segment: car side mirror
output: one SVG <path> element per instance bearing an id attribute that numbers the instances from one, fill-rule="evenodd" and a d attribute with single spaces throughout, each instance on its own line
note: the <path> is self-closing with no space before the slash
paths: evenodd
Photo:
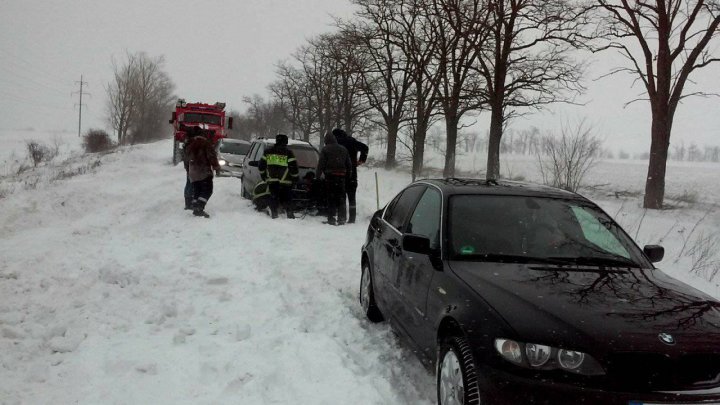
<path id="1" fill-rule="evenodd" d="M 170 124 L 173 124 L 177 117 L 176 112 L 172 112 L 171 119 L 169 121 Z"/>
<path id="2" fill-rule="evenodd" d="M 402 240 L 402 246 L 403 250 L 416 253 L 423 254 L 431 254 L 430 242 L 429 238 L 420 235 L 410 234 L 404 234 Z"/>
<path id="3" fill-rule="evenodd" d="M 248 161 L 248 166 L 257 167 L 259 166 L 259 162 L 257 161 L 250 161 L 249 163 Z"/>
<path id="4" fill-rule="evenodd" d="M 657 245 L 646 245 L 643 249 L 643 251 L 652 264 L 653 263 L 661 262 L 664 257 L 664 247 Z"/>
<path id="5" fill-rule="evenodd" d="M 233 127 L 233 117 L 229 117 L 228 120 L 228 129 L 232 129 Z"/>

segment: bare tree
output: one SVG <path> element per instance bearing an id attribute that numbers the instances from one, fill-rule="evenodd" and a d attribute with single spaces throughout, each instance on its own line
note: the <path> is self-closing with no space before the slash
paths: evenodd
<path id="1" fill-rule="evenodd" d="M 169 131 L 163 118 L 172 107 L 175 98 L 173 94 L 174 85 L 167 74 L 163 69 L 164 65 L 164 56 L 152 57 L 142 52 L 136 55 L 136 69 L 133 90 L 133 96 L 135 100 L 136 113 L 132 128 L 132 143 L 143 142 L 164 137 Z"/>
<path id="2" fill-rule="evenodd" d="M 491 113 L 488 150 L 487 173 L 488 178 L 497 178 L 500 173 L 500 145 L 506 123 L 510 119 L 523 113 L 522 109 L 540 109 L 549 104 L 560 102 L 573 102 L 574 96 L 584 92 L 581 82 L 583 63 L 573 58 L 572 52 L 580 44 L 586 21 L 586 11 L 571 0 L 495 0 L 485 3 L 486 20 L 489 31 L 487 40 L 473 44 L 482 51 L 477 64 L 477 72 L 484 78 L 486 85 L 486 98 Z"/>
<path id="3" fill-rule="evenodd" d="M 396 3 L 379 0 L 354 0 L 359 9 L 356 14 L 360 20 L 356 22 L 343 22 L 339 24 L 346 34 L 353 36 L 362 45 L 359 50 L 368 62 L 362 73 L 363 91 L 370 105 L 380 116 L 376 123 L 387 131 L 387 143 L 385 165 L 387 169 L 395 167 L 398 133 L 407 116 L 406 102 L 412 81 L 412 76 L 406 67 L 407 61 L 395 39 L 400 34 L 400 30 L 394 18 L 398 11 Z"/>
<path id="4" fill-rule="evenodd" d="M 279 133 L 286 133 L 289 127 L 285 112 L 280 103 L 275 100 L 267 101 L 257 94 L 250 97 L 244 97 L 243 101 L 249 105 L 246 115 L 249 119 L 251 134 L 257 137 L 273 137 Z"/>
<path id="5" fill-rule="evenodd" d="M 468 112 L 480 109 L 487 102 L 481 95 L 484 84 L 480 75 L 473 74 L 472 67 L 480 56 L 481 47 L 474 45 L 486 42 L 489 33 L 487 22 L 488 14 L 485 9 L 486 2 L 482 0 L 433 0 L 430 20 L 438 45 L 436 49 L 437 68 L 441 78 L 438 82 L 438 99 L 443 112 L 446 129 L 446 138 L 445 161 L 443 173 L 444 178 L 455 176 L 455 159 L 459 125 L 462 118 Z"/>
<path id="6" fill-rule="evenodd" d="M 694 95 L 709 95 L 701 91 L 686 93 L 685 89 L 692 73 L 720 60 L 710 52 L 710 44 L 718 35 L 720 23 L 720 3 L 716 0 L 659 0 L 641 1 L 619 0 L 595 0 L 601 14 L 599 22 L 600 32 L 608 41 L 598 49 L 616 49 L 627 59 L 627 66 L 613 70 L 610 74 L 625 72 L 634 76 L 645 86 L 646 96 L 637 100 L 649 100 L 652 117 L 650 154 L 644 201 L 644 208 L 658 209 L 662 208 L 665 192 L 665 175 L 673 121 L 677 107 L 683 98 Z M 633 48 L 629 42 L 629 38 L 633 39 L 640 48 Z"/>
<path id="7" fill-rule="evenodd" d="M 106 92 L 108 97 L 107 106 L 108 121 L 116 132 L 118 144 L 123 144 L 126 140 L 135 109 L 136 100 L 133 96 L 133 84 L 136 68 L 136 56 L 128 53 L 126 54 L 127 60 L 123 65 L 119 66 L 113 58 L 112 63 L 114 73 L 113 80 L 106 87 Z"/>
<path id="8" fill-rule="evenodd" d="M 303 140 L 309 142 L 310 138 L 315 122 L 312 92 L 308 85 L 308 82 L 302 71 L 286 63 L 279 63 L 277 71 L 279 78 L 268 87 L 276 99 L 280 104 L 291 127 L 291 134 L 296 135 L 299 131 Z"/>
<path id="9" fill-rule="evenodd" d="M 537 153 L 538 161 L 538 168 L 543 178 L 544 183 L 570 191 L 575 192 L 579 189 L 588 170 L 594 165 L 601 150 L 602 143 L 600 139 L 593 135 L 593 130 L 584 120 L 571 127 L 568 123 L 562 127 L 560 137 L 548 135 L 541 139 L 541 150 Z"/>
<path id="10" fill-rule="evenodd" d="M 106 92 L 108 96 L 107 108 L 108 120 L 117 134 L 119 144 L 126 143 L 142 142 L 163 137 L 167 131 L 163 125 L 165 113 L 170 109 L 174 99 L 173 92 L 174 86 L 170 78 L 163 70 L 164 60 L 162 56 L 153 58 L 142 52 L 132 54 L 126 52 L 126 61 L 120 66 L 113 60 L 114 78 L 106 87 Z"/>

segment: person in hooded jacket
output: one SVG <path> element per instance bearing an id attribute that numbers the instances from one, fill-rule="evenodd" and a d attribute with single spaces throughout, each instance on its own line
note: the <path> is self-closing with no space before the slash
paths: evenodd
<path id="1" fill-rule="evenodd" d="M 193 196 L 192 184 L 189 175 L 189 168 L 188 147 L 192 139 L 196 136 L 202 135 L 201 134 L 200 128 L 196 126 L 188 127 L 182 126 L 181 128 L 185 130 L 186 134 L 183 143 L 182 153 L 183 163 L 186 173 L 186 183 L 184 189 L 185 210 L 192 210 L 193 208 L 192 204 Z"/>
<path id="2" fill-rule="evenodd" d="M 350 181 L 350 177 L 352 173 L 352 165 L 349 154 L 346 148 L 338 144 L 335 136 L 331 133 L 326 133 L 324 140 L 325 145 L 321 150 L 316 171 L 318 176 L 324 176 L 326 185 L 326 189 L 328 202 L 327 223 L 333 225 L 342 225 L 346 222 L 345 207 L 345 186 Z M 335 217 L 337 214 L 337 221 Z"/>
<path id="3" fill-rule="evenodd" d="M 356 219 L 356 191 L 358 186 L 357 173 L 357 166 L 362 164 L 366 161 L 369 149 L 367 145 L 355 139 L 340 128 L 336 128 L 332 132 L 338 143 L 346 148 L 349 154 L 352 165 L 352 172 L 346 185 L 346 191 L 348 202 L 349 219 L 347 223 L 354 223 Z M 343 202 L 342 211 L 345 212 L 345 205 Z"/>
<path id="4" fill-rule="evenodd" d="M 213 192 L 213 173 L 220 168 L 215 150 L 211 142 L 205 136 L 195 136 L 191 141 L 187 148 L 187 157 L 189 165 L 188 176 L 191 182 L 193 195 L 193 215 L 209 218 L 209 214 L 206 213 L 204 209 L 209 199 Z"/>
<path id="5" fill-rule="evenodd" d="M 292 196 L 292 185 L 297 182 L 299 175 L 298 165 L 295 157 L 292 151 L 287 147 L 288 143 L 288 136 L 283 134 L 278 134 L 275 139 L 275 145 L 265 150 L 258 166 L 263 181 L 267 182 L 272 197 L 270 201 L 271 216 L 274 219 L 278 217 L 278 207 L 281 205 L 285 208 L 288 218 L 294 219 Z"/>

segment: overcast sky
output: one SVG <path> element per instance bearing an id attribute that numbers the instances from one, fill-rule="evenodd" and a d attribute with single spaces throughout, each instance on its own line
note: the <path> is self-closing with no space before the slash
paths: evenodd
<path id="1" fill-rule="evenodd" d="M 332 30 L 332 16 L 349 17 L 353 10 L 348 0 L 268 0 L 206 1 L 90 0 L 78 1 L 0 0 L 0 129 L 77 130 L 77 95 L 70 97 L 82 75 L 92 96 L 84 98 L 83 129 L 105 126 L 105 86 L 112 76 L 111 58 L 121 59 L 126 51 L 144 51 L 152 56 L 165 55 L 166 70 L 176 85 L 176 93 L 189 100 L 226 101 L 229 109 L 245 110 L 241 97 L 258 93 L 267 97 L 266 87 L 274 78 L 274 66 L 279 60 L 289 58 L 292 52 L 312 36 Z M 649 146 L 649 114 L 646 102 L 623 108 L 624 103 L 637 97 L 641 87 L 631 88 L 633 78 L 621 76 L 592 81 L 620 62 L 613 54 L 594 55 L 595 63 L 587 78 L 588 93 L 581 99 L 587 104 L 582 107 L 561 106 L 514 121 L 511 126 L 518 129 L 533 126 L 549 130 L 562 121 L 586 118 L 606 140 L 606 147 L 616 150 L 623 148 L 635 152 L 647 150 Z M 672 142 L 720 145 L 720 98 L 686 100 L 676 116 Z M 697 87 L 709 92 L 720 92 L 720 63 L 696 76 Z M 483 124 L 478 130 L 485 133 Z"/>

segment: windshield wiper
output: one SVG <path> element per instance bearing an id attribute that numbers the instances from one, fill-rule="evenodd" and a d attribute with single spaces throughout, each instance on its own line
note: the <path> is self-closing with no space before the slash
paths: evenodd
<path id="1" fill-rule="evenodd" d="M 488 262 L 515 263 L 530 263 L 553 264 L 567 264 L 567 262 L 562 260 L 556 260 L 552 258 L 548 258 L 529 256 L 491 253 L 477 253 L 473 254 L 468 254 L 456 255 L 456 259 L 461 260 L 483 261 Z"/>
<path id="2" fill-rule="evenodd" d="M 641 268 L 638 264 L 631 260 L 625 258 L 619 257 L 586 256 L 576 256 L 574 257 L 549 257 L 549 259 L 556 261 L 561 261 L 567 263 L 571 263 L 583 265 L 593 265 L 615 267 L 626 267 Z"/>

